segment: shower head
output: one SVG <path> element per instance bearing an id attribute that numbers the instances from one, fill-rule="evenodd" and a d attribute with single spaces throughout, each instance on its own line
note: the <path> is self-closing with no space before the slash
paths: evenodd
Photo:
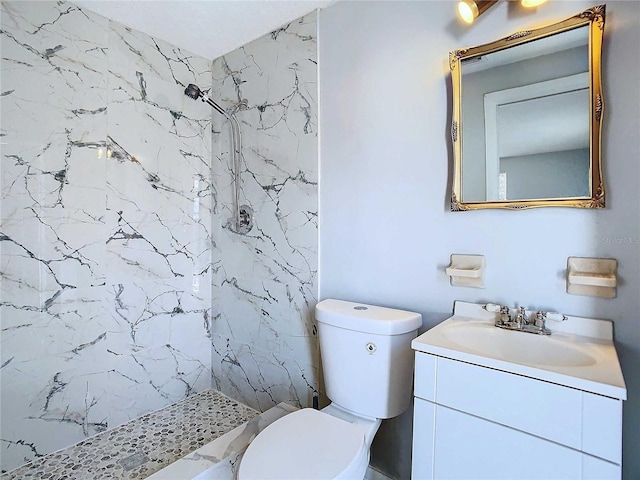
<path id="1" fill-rule="evenodd" d="M 204 94 L 198 86 L 194 84 L 190 84 L 185 88 L 184 94 L 194 100 L 197 100 L 199 97 L 204 102 L 208 104 L 225 117 L 225 118 L 230 119 L 230 115 L 220 106 L 216 103 L 210 98 Z"/>
<path id="2" fill-rule="evenodd" d="M 189 84 L 186 88 L 184 92 L 187 96 L 195 100 L 196 100 L 204 95 L 197 85 L 193 84 Z"/>

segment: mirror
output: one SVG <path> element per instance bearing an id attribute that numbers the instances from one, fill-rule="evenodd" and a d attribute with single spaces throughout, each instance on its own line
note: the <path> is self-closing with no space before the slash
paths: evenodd
<path id="1" fill-rule="evenodd" d="M 606 7 L 602 5 L 587 10 L 562 22 L 534 30 L 520 31 L 500 40 L 477 47 L 456 50 L 449 54 L 453 92 L 451 135 L 454 157 L 454 173 L 451 203 L 452 212 L 488 208 L 506 208 L 517 209 L 547 206 L 590 208 L 605 208 L 600 155 L 601 120 L 604 106 L 601 89 L 601 49 Z"/>

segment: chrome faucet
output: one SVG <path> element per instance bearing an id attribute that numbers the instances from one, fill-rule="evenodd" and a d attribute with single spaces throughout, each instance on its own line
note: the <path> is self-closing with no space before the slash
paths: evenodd
<path id="1" fill-rule="evenodd" d="M 492 304 L 487 304 L 482 306 L 486 311 L 497 313 L 495 322 L 495 326 L 500 328 L 536 334 L 546 335 L 550 335 L 551 331 L 546 326 L 546 320 L 549 318 L 559 321 L 567 320 L 567 316 L 553 312 L 549 312 L 537 311 L 533 317 L 528 317 L 525 307 L 518 307 L 516 311 L 515 316 L 511 317 L 511 309 L 507 306 Z"/>
<path id="2" fill-rule="evenodd" d="M 527 316 L 526 317 L 526 312 L 524 307 L 519 307 L 518 311 L 515 318 L 516 329 L 521 330 L 527 326 L 529 325 L 529 320 Z"/>

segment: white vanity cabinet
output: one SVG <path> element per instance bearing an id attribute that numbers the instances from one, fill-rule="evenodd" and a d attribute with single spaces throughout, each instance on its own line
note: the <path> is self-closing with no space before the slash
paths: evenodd
<path id="1" fill-rule="evenodd" d="M 488 352 L 512 352 L 493 338 L 504 335 L 508 342 L 545 342 L 542 338 L 519 332 L 501 332 L 490 323 L 486 329 L 470 323 L 469 310 L 465 316 L 458 315 L 420 336 L 411 344 L 416 351 L 412 479 L 510 480 L 523 479 L 620 479 L 622 458 L 622 401 L 627 397 L 613 343 L 600 339 L 587 346 L 579 346 L 581 357 L 576 353 L 566 358 L 549 353 L 552 361 L 567 360 L 565 365 L 541 368 L 505 361 L 496 353 L 481 354 L 483 338 L 492 338 L 493 343 Z M 456 341 L 466 338 L 478 339 L 479 344 L 463 348 Z M 474 335 L 466 335 L 470 324 Z M 572 374 L 579 371 L 582 379 Z M 554 340 L 559 344 L 561 335 Z"/>
<path id="2" fill-rule="evenodd" d="M 412 478 L 417 479 L 619 479 L 621 474 L 621 400 L 602 396 L 534 379 L 429 354 L 416 352 L 416 365 Z"/>

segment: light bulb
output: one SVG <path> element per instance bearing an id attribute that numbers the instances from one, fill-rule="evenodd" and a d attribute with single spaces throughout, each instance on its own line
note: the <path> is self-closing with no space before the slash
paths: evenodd
<path id="1" fill-rule="evenodd" d="M 474 2 L 460 1 L 458 4 L 458 13 L 461 19 L 466 23 L 471 24 L 477 16 L 477 7 Z M 472 8 L 472 4 L 476 9 Z"/>
<path id="2" fill-rule="evenodd" d="M 461 20 L 468 24 L 470 24 L 480 15 L 499 0 L 461 0 L 457 6 L 458 14 Z"/>
<path id="3" fill-rule="evenodd" d="M 534 8 L 539 6 L 547 2 L 549 0 L 521 0 L 521 5 L 526 8 Z"/>

